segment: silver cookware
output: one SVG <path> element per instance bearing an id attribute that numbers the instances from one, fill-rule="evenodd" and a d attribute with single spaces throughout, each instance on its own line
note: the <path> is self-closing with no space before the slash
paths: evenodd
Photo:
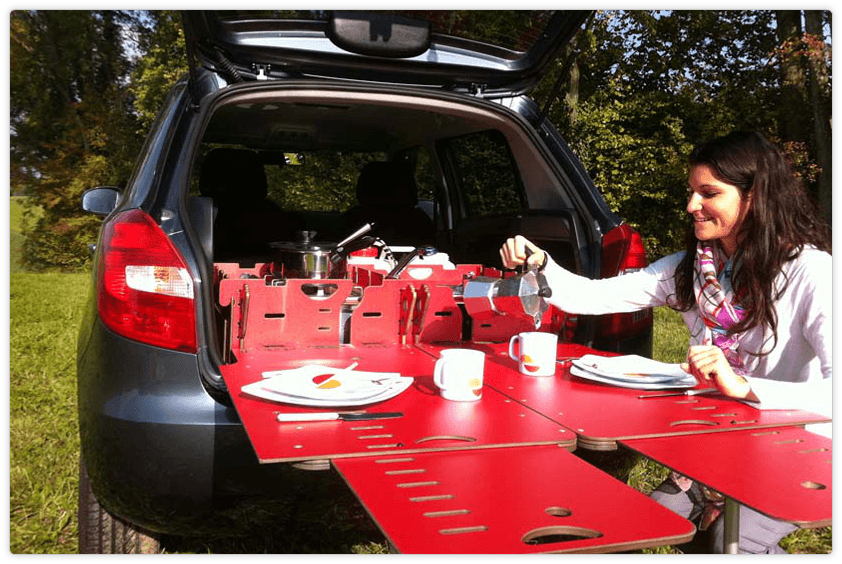
<path id="1" fill-rule="evenodd" d="M 296 232 L 294 241 L 286 242 L 274 242 L 269 245 L 276 250 L 276 258 L 273 270 L 276 274 L 284 278 L 295 279 L 328 279 L 345 278 L 347 273 L 347 257 L 349 253 L 369 245 L 374 240 L 364 235 L 373 228 L 370 224 L 366 224 L 339 243 L 316 241 L 317 231 L 308 230 Z"/>
<path id="2" fill-rule="evenodd" d="M 347 271 L 347 259 L 331 261 L 331 257 L 336 254 L 336 243 L 314 241 L 316 231 L 298 231 L 294 241 L 270 243 L 271 247 L 276 250 L 275 272 L 279 274 L 284 278 L 301 279 L 312 279 L 345 278 Z"/>

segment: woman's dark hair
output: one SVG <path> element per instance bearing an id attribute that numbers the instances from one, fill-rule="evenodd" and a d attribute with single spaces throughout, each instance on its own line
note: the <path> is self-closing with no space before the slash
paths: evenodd
<path id="1" fill-rule="evenodd" d="M 728 332 L 738 333 L 762 324 L 770 328 L 777 343 L 777 319 L 774 304 L 787 286 L 775 288 L 775 281 L 785 263 L 797 257 L 807 244 L 831 253 L 831 232 L 826 222 L 822 221 L 801 180 L 782 151 L 755 132 L 735 132 L 696 146 L 689 158 L 689 166 L 706 165 L 718 180 L 739 187 L 743 200 L 751 196 L 751 205 L 737 236 L 738 245 L 733 257 L 732 285 L 736 302 L 744 308 L 746 316 Z M 692 221 L 685 238 L 686 252 L 676 271 L 676 310 L 687 311 L 696 304 L 693 284 L 697 242 Z"/>

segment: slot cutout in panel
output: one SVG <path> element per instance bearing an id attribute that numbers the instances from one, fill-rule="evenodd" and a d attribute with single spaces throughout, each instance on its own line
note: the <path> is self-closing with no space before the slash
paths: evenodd
<path id="1" fill-rule="evenodd" d="M 434 436 L 426 437 L 416 440 L 416 444 L 419 444 L 432 441 L 445 440 L 454 440 L 466 442 L 475 442 L 478 440 L 476 438 L 463 436 L 450 436 L 444 435 L 442 436 Z"/>
<path id="2" fill-rule="evenodd" d="M 439 495 L 419 496 L 409 498 L 409 501 L 414 502 L 425 502 L 432 501 L 451 500 L 456 497 L 452 494 L 443 494 Z"/>
<path id="3" fill-rule="evenodd" d="M 823 484 L 811 481 L 806 481 L 799 484 L 803 487 L 807 489 L 818 490 L 823 490 L 828 487 Z"/>
<path id="4" fill-rule="evenodd" d="M 670 426 L 673 427 L 684 425 L 698 425 L 717 426 L 720 424 L 712 421 L 700 420 L 680 420 L 682 421 L 677 421 L 670 423 Z"/>
<path id="5" fill-rule="evenodd" d="M 570 509 L 561 507 L 554 506 L 552 507 L 545 508 L 545 512 L 550 515 L 556 517 L 567 517 L 573 514 Z"/>
<path id="6" fill-rule="evenodd" d="M 471 511 L 467 509 L 458 509 L 454 510 L 447 510 L 426 512 L 422 514 L 424 517 L 433 518 L 451 516 L 461 515 L 465 515 L 471 513 Z"/>
<path id="7" fill-rule="evenodd" d="M 474 526 L 470 527 L 464 527 L 444 529 L 439 530 L 438 532 L 443 535 L 450 535 L 470 533 L 477 532 L 483 532 L 488 530 L 488 526 Z"/>

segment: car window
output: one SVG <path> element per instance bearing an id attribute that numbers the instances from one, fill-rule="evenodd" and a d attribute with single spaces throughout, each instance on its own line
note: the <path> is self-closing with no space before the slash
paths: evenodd
<path id="1" fill-rule="evenodd" d="M 522 184 L 519 172 L 504 135 L 495 129 L 448 140 L 444 145 L 455 167 L 467 215 L 473 217 L 504 213 L 510 213 L 522 209 Z"/>
<path id="2" fill-rule="evenodd" d="M 268 197 L 284 210 L 297 211 L 343 212 L 356 205 L 356 186 L 360 171 L 367 162 L 386 160 L 386 154 L 379 152 L 370 153 L 335 151 L 315 151 L 311 152 L 286 154 L 283 164 L 267 165 L 266 170 L 268 189 Z"/>

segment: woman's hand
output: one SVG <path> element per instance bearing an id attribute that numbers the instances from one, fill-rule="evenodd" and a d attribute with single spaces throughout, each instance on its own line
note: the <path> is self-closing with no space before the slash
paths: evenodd
<path id="1" fill-rule="evenodd" d="M 724 355 L 723 351 L 717 346 L 696 345 L 689 348 L 688 355 L 688 363 L 681 363 L 681 368 L 701 381 L 713 382 L 719 391 L 727 396 L 739 399 L 746 399 L 752 401 L 759 401 L 752 391 L 748 381 L 734 372 Z"/>
<path id="2" fill-rule="evenodd" d="M 545 252 L 523 237 L 518 235 L 513 238 L 508 238 L 500 250 L 500 254 L 504 267 L 508 269 L 513 269 L 523 264 L 539 266 L 544 262 Z M 527 255 L 527 249 L 532 253 Z"/>

